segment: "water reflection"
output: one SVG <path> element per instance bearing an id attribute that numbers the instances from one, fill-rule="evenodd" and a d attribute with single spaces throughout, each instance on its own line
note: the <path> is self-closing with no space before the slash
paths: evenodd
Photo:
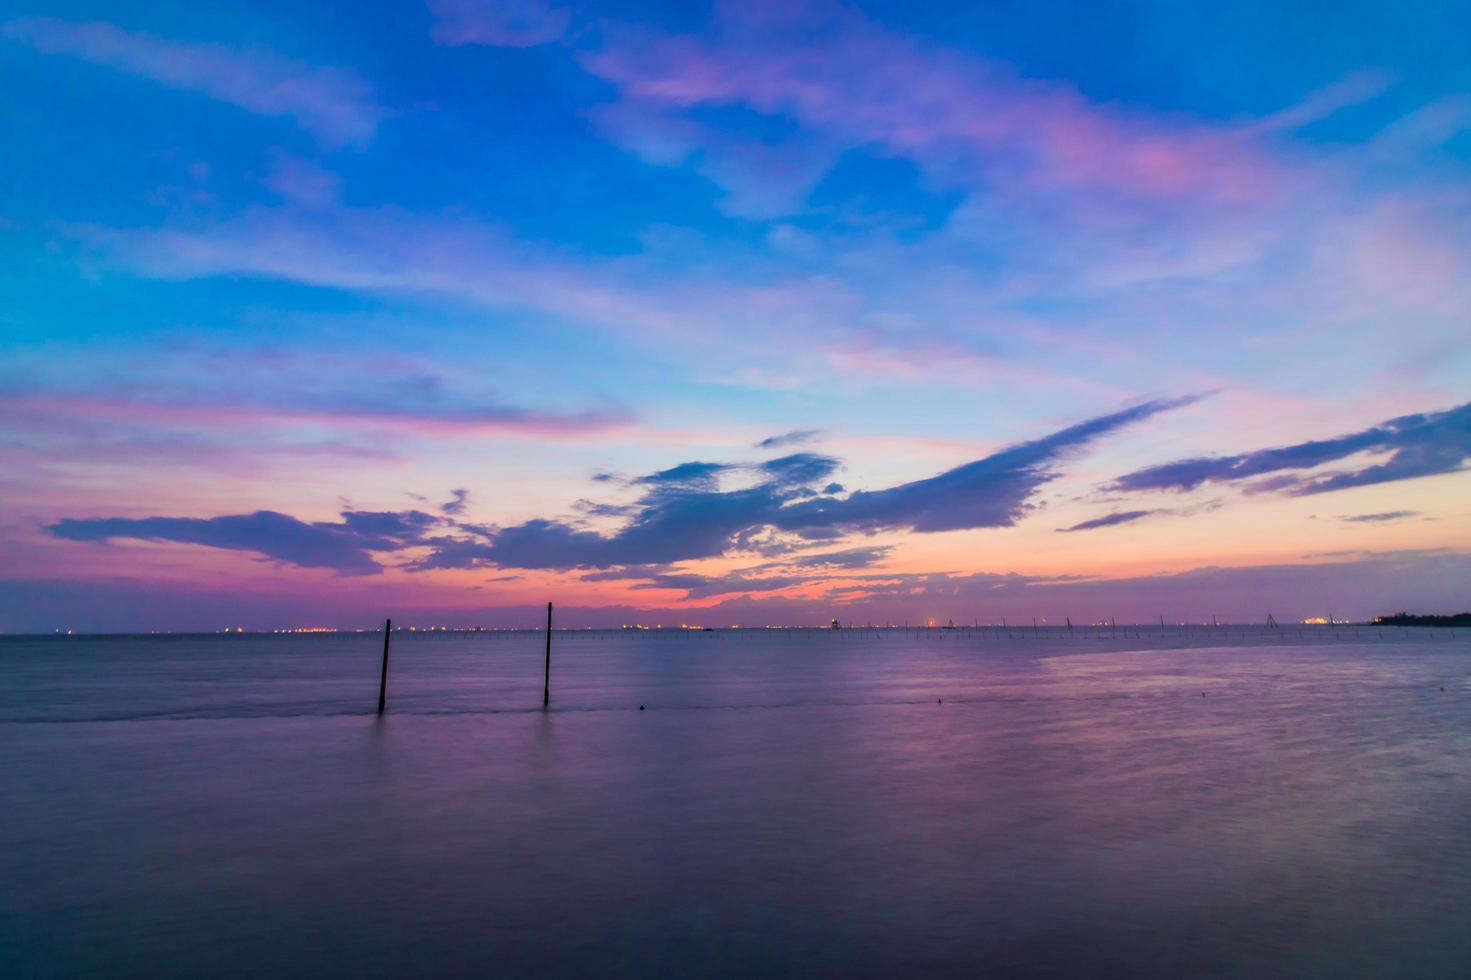
<path id="1" fill-rule="evenodd" d="M 1462 975 L 1471 955 L 1463 919 L 1471 891 L 1471 644 L 1446 639 L 1282 644 L 1256 635 L 1242 645 L 993 637 L 649 637 L 618 634 L 559 645 L 552 711 L 542 711 L 538 638 L 397 640 L 389 715 L 372 715 L 378 650 L 371 638 L 148 642 L 29 649 L 0 644 L 0 715 L 6 740 L 0 833 L 0 943 L 20 976 L 485 973 L 503 976 L 834 974 L 1012 976 Z"/>

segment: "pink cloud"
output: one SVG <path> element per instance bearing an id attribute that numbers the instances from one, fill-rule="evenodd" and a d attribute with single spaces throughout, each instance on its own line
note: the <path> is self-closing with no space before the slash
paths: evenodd
<path id="1" fill-rule="evenodd" d="M 706 106 L 743 106 L 764 114 L 789 117 L 823 134 L 838 147 L 875 145 L 960 182 L 995 183 L 1032 191 L 1070 189 L 1158 201 L 1186 197 L 1227 204 L 1259 200 L 1279 189 L 1276 169 L 1234 128 L 1213 127 L 1183 119 L 1158 120 L 1090 102 L 1067 85 L 1024 79 L 1005 67 L 890 32 L 856 12 L 828 5 L 806 7 L 794 14 L 772 14 L 724 5 L 713 40 L 663 35 L 614 25 L 605 27 L 606 46 L 580 56 L 584 68 L 618 85 L 625 104 L 606 111 L 610 132 L 636 149 L 680 133 L 684 110 Z M 717 133 L 705 133 L 721 152 Z"/>
<path id="2" fill-rule="evenodd" d="M 261 46 L 235 47 L 220 44 L 175 42 L 140 32 L 131 32 L 102 21 L 70 22 L 47 18 L 13 20 L 0 26 L 0 35 L 45 53 L 68 55 L 188 91 L 194 91 L 260 115 L 288 117 L 326 146 L 365 145 L 389 112 L 374 102 L 369 85 L 353 71 L 334 67 L 318 67 L 285 57 Z"/>

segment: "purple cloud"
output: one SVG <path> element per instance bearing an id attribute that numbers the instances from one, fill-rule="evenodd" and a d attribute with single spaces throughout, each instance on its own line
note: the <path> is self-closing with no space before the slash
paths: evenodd
<path id="1" fill-rule="evenodd" d="M 1023 443 L 939 475 L 878 491 L 858 491 L 847 497 L 814 496 L 809 484 L 825 480 L 837 461 L 814 454 L 798 454 L 761 464 L 767 480 L 749 488 L 725 491 L 704 482 L 694 485 L 663 483 L 644 497 L 630 522 L 608 536 L 543 518 L 500 530 L 495 538 L 490 559 L 503 567 L 556 568 L 656 565 L 725 554 L 742 538 L 770 527 L 808 541 L 825 540 L 847 532 L 898 529 L 927 532 L 1013 525 L 1028 509 L 1031 493 L 1058 475 L 1057 465 L 1099 437 L 1168 410 L 1194 402 L 1194 397 L 1167 401 L 1153 401 L 1074 425 L 1037 441 Z M 710 463 L 691 471 L 678 467 L 660 474 L 696 472 L 708 478 Z"/>
<path id="2" fill-rule="evenodd" d="M 1420 512 L 1412 510 L 1397 510 L 1397 511 L 1341 516 L 1339 520 L 1351 523 L 1382 523 L 1420 516 Z"/>
<path id="3" fill-rule="evenodd" d="M 755 444 L 755 448 L 768 450 L 809 443 L 819 438 L 821 434 L 820 430 L 810 429 L 795 430 L 765 438 Z"/>
<path id="4" fill-rule="evenodd" d="M 893 546 L 867 546 L 846 549 L 838 551 L 809 554 L 790 559 L 784 564 L 796 568 L 856 569 L 870 566 L 884 560 L 893 550 Z"/>
<path id="5" fill-rule="evenodd" d="M 800 452 L 760 463 L 758 467 L 764 478 L 771 482 L 787 486 L 806 486 L 827 480 L 841 465 L 834 457 L 808 452 Z"/>
<path id="6" fill-rule="evenodd" d="M 69 55 L 185 90 L 197 92 L 256 114 L 287 117 L 326 146 L 366 145 L 389 112 L 374 102 L 370 87 L 354 72 L 336 67 L 317 67 L 288 58 L 261 47 L 235 48 L 219 44 L 175 42 L 98 21 L 70 22 L 48 18 L 13 20 L 0 26 L 0 35 L 48 54 Z"/>
<path id="7" fill-rule="evenodd" d="M 631 588 L 642 590 L 675 589 L 685 591 L 685 601 L 739 594 L 766 593 L 825 580 L 835 571 L 851 571 L 869 567 L 884 560 L 893 550 L 891 546 L 871 546 L 810 554 L 713 575 L 705 575 L 674 570 L 666 566 L 639 565 L 582 574 L 582 581 L 632 581 Z"/>
<path id="8" fill-rule="evenodd" d="M 1164 490 L 1188 491 L 1208 482 L 1231 482 L 1294 470 L 1304 470 L 1344 460 L 1360 453 L 1390 454 L 1387 461 L 1357 469 L 1314 477 L 1286 475 L 1274 476 L 1247 487 L 1253 492 L 1282 492 L 1299 496 L 1458 471 L 1471 455 L 1471 402 L 1445 411 L 1403 416 L 1356 433 L 1231 456 L 1193 458 L 1141 469 L 1118 478 L 1108 489 L 1119 491 Z"/>
<path id="9" fill-rule="evenodd" d="M 441 512 L 446 515 L 455 516 L 463 514 L 467 505 L 469 494 L 468 490 L 461 488 L 451 490 L 452 499 L 440 505 Z"/>
<path id="10" fill-rule="evenodd" d="M 1081 522 L 1066 528 L 1057 528 L 1059 532 L 1065 533 L 1082 531 L 1114 526 L 1135 521 L 1159 512 L 1155 510 L 1136 510 L 1132 511 L 1117 512 Z"/>
<path id="11" fill-rule="evenodd" d="M 175 542 L 257 553 L 271 560 L 312 568 L 328 568 L 349 575 L 376 574 L 383 569 L 369 552 L 395 551 L 423 541 L 426 530 L 439 525 L 439 519 L 418 511 L 391 513 L 344 511 L 341 523 L 319 522 L 307 523 L 273 511 L 258 511 L 251 514 L 221 516 L 207 519 L 170 517 L 78 519 L 64 519 L 45 528 L 55 537 L 71 541 L 104 542 L 120 538 Z"/>
<path id="12" fill-rule="evenodd" d="M 811 526 L 835 526 L 849 531 L 900 528 L 929 532 L 1012 525 L 1026 512 L 1032 492 L 1058 475 L 1056 464 L 1103 435 L 1169 410 L 1194 403 L 1196 396 L 1173 400 L 1152 401 L 1074 425 L 1042 439 L 1022 443 L 937 476 L 878 491 L 858 491 L 841 500 L 819 499 L 784 508 L 774 524 L 796 532 Z"/>

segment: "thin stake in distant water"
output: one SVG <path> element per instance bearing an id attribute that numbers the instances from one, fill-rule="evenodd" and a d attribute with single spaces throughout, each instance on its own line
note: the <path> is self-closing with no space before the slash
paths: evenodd
<path id="1" fill-rule="evenodd" d="M 552 624 L 552 601 L 547 603 L 547 620 L 545 638 L 544 696 L 543 703 L 545 707 L 549 705 L 550 658 L 551 650 Z"/>
<path id="2" fill-rule="evenodd" d="M 383 648 L 380 681 L 380 689 L 377 709 L 377 713 L 381 715 L 385 712 L 386 702 L 386 688 L 391 631 L 391 618 L 387 618 L 385 622 Z"/>

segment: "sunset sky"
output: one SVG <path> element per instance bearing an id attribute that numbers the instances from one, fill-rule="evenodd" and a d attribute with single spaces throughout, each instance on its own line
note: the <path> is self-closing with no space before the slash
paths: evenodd
<path id="1" fill-rule="evenodd" d="M 1471 608 L 1471 5 L 1449 2 L 1230 3 L 555 3 L 469 0 L 387 3 L 13 1 L 0 17 L 0 631 L 370 626 L 387 614 L 416 625 L 532 625 L 535 605 L 556 599 L 568 625 L 1030 620 L 1257 621 Z"/>

